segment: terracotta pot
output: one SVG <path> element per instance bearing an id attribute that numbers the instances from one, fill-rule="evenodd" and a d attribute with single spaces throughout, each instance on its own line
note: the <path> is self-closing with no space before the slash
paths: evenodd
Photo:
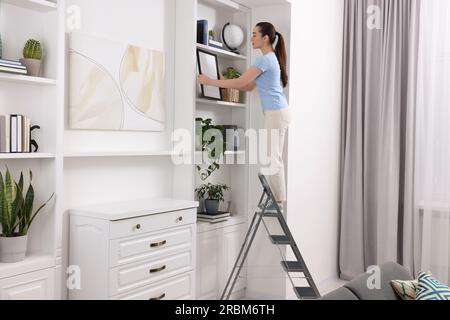
<path id="1" fill-rule="evenodd" d="M 36 77 L 40 76 L 40 75 L 42 60 L 32 59 L 20 59 L 20 61 L 27 69 L 27 75 Z"/>
<path id="2" fill-rule="evenodd" d="M 19 237 L 0 237 L 0 262 L 7 263 L 11 263 L 23 261 L 25 259 L 27 248 L 27 236 L 21 236 Z"/>

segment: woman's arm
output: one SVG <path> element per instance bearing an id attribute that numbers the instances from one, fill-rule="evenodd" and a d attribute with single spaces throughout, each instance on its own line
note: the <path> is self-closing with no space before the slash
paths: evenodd
<path id="1" fill-rule="evenodd" d="M 256 86 L 256 81 L 252 81 L 252 82 L 241 89 L 243 91 L 252 91 L 256 88 L 257 84 Z"/>
<path id="2" fill-rule="evenodd" d="M 240 77 L 236 79 L 224 80 L 214 80 L 210 78 L 203 74 L 199 76 L 199 82 L 204 85 L 213 86 L 221 88 L 230 88 L 234 89 L 243 90 L 254 89 L 254 83 L 256 79 L 262 72 L 261 70 L 255 67 L 252 67 L 247 71 Z"/>

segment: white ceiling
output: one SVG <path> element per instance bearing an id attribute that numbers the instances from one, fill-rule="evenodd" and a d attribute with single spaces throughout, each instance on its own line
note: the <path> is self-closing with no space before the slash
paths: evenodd
<path id="1" fill-rule="evenodd" d="M 243 5 L 250 8 L 260 7 L 264 6 L 273 5 L 290 3 L 292 1 L 286 0 L 234 0 L 234 1 Z"/>

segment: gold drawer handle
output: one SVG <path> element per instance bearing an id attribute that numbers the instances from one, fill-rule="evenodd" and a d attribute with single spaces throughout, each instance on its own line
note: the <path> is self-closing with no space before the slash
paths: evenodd
<path id="1" fill-rule="evenodd" d="M 152 301 L 161 300 L 165 298 L 166 296 L 165 292 L 164 294 L 163 294 L 160 296 L 155 298 L 151 298 L 148 300 Z"/>
<path id="2" fill-rule="evenodd" d="M 150 274 L 155 273 L 161 272 L 163 271 L 167 268 L 165 264 L 164 266 L 160 267 L 161 268 L 152 269 L 148 272 L 152 273 Z"/>
<path id="3" fill-rule="evenodd" d="M 154 243 L 150 244 L 150 247 L 153 248 L 161 247 L 167 244 L 167 241 L 165 240 L 163 241 L 158 243 Z"/>

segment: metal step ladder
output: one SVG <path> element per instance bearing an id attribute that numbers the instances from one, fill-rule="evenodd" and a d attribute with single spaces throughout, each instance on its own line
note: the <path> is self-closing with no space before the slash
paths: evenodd
<path id="1" fill-rule="evenodd" d="M 288 276 L 290 280 L 296 295 L 300 300 L 310 300 L 320 298 L 320 294 L 310 273 L 295 241 L 283 216 L 281 209 L 276 201 L 272 191 L 265 176 L 260 174 L 259 178 L 262 184 L 264 190 L 259 203 L 258 207 L 261 211 L 257 210 L 253 218 L 250 226 L 239 254 L 221 297 L 221 300 L 229 300 L 246 261 L 250 250 L 258 230 L 262 223 L 268 232 L 271 242 L 279 248 L 282 246 L 290 246 L 295 256 L 296 261 L 285 261 L 280 249 L 280 253 L 284 261 L 281 261 L 281 265 Z M 284 233 L 283 235 L 271 235 L 267 226 L 264 220 L 266 218 L 277 218 Z M 292 273 L 301 273 L 305 276 L 300 278 L 307 280 L 308 286 L 299 287 L 295 286 L 293 279 L 291 276 Z"/>

